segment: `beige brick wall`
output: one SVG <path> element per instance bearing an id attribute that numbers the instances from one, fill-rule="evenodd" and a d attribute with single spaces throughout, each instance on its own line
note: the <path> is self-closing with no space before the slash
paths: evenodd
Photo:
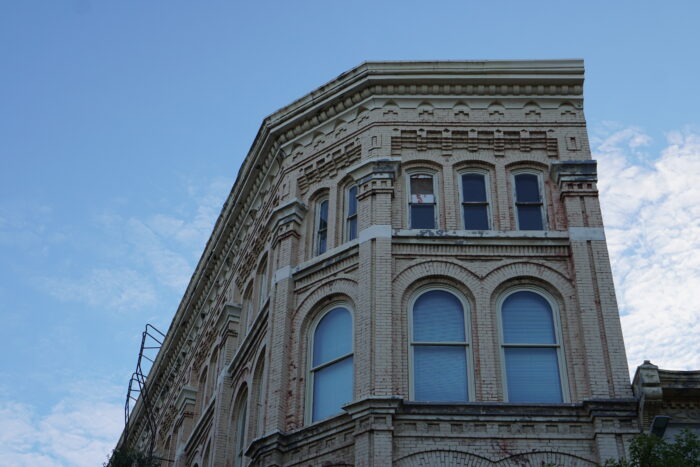
<path id="1" fill-rule="evenodd" d="M 550 175 L 554 163 L 591 159 L 582 109 L 582 98 L 576 84 L 512 85 L 512 79 L 497 85 L 498 77 L 474 84 L 454 85 L 423 84 L 418 74 L 403 85 L 371 85 L 295 127 L 272 117 L 269 127 L 280 126 L 276 142 L 256 145 L 258 166 L 245 165 L 204 255 L 210 255 L 194 274 L 202 289 L 194 288 L 185 296 L 200 297 L 184 311 L 170 353 L 157 368 L 169 383 L 158 382 L 160 447 L 168 436 L 176 436 L 177 465 L 201 464 L 206 451 L 213 465 L 233 465 L 236 432 L 232 409 L 241 391 L 248 390 L 247 461 L 259 465 L 338 465 L 445 465 L 514 465 L 526 461 L 559 465 L 593 465 L 607 457 L 623 455 L 623 441 L 637 430 L 623 342 L 594 179 L 568 184 Z M 430 285 L 449 286 L 468 302 L 473 403 L 453 406 L 447 414 L 430 413 L 430 406 L 422 406 L 420 415 L 411 415 L 410 394 L 408 307 L 417 290 Z M 497 301 L 512 286 L 535 286 L 552 296 L 560 320 L 561 352 L 566 406 L 521 408 L 505 402 Z M 354 402 L 347 412 L 327 421 L 309 424 L 309 340 L 315 318 L 333 301 L 345 302 L 352 311 L 354 330 Z M 512 174 L 524 168 L 541 174 L 547 226 L 543 232 L 517 232 Z M 492 230 L 483 233 L 462 231 L 459 173 L 474 168 L 487 174 Z M 436 182 L 438 229 L 427 232 L 408 229 L 407 173 L 416 169 L 430 170 Z M 329 199 L 328 250 L 320 256 L 314 254 L 316 203 L 322 197 Z M 359 239 L 346 241 L 344 211 L 347 187 L 359 183 L 358 222 Z M 254 298 L 248 308 L 242 293 L 252 283 L 257 294 L 261 288 L 255 271 L 265 254 L 269 260 L 269 300 Z M 215 350 L 218 354 L 210 406 L 201 402 L 203 390 L 196 379 Z M 198 400 L 194 414 L 175 409 L 183 385 L 194 386 Z M 605 420 L 587 408 L 589 398 L 615 405 Z M 483 403 L 488 416 L 471 413 Z"/>

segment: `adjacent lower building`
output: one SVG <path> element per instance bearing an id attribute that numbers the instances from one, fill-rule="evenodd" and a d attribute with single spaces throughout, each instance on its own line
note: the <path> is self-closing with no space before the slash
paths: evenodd
<path id="1" fill-rule="evenodd" d="M 606 459 L 623 457 L 633 436 L 648 427 L 653 410 L 640 411 L 640 391 L 651 401 L 644 382 L 631 386 L 598 197 L 596 161 L 592 160 L 583 112 L 583 63 L 579 60 L 534 61 L 367 62 L 265 118 L 220 215 L 146 382 L 146 393 L 132 411 L 119 445 L 150 451 L 167 466 L 422 465 L 596 465 Z"/>

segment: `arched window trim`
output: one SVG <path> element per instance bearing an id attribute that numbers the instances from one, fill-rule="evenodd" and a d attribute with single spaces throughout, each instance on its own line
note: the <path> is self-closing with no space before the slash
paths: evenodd
<path id="1" fill-rule="evenodd" d="M 313 256 L 318 256 L 323 254 L 328 251 L 329 241 L 330 209 L 330 199 L 328 193 L 327 193 L 315 200 L 314 205 L 314 218 L 313 241 Z M 325 201 L 326 205 L 326 224 L 324 229 L 321 223 L 322 205 Z M 325 242 L 321 243 L 321 236 L 325 236 Z"/>
<path id="2" fill-rule="evenodd" d="M 509 288 L 500 294 L 496 302 L 496 312 L 498 331 L 501 368 L 500 368 L 504 402 L 509 402 L 505 354 L 505 347 L 531 347 L 535 348 L 552 347 L 556 347 L 562 398 L 562 403 L 566 403 L 570 402 L 570 397 L 568 379 L 568 375 L 563 344 L 563 340 L 561 322 L 558 302 L 554 298 L 548 291 L 540 287 L 529 285 L 521 285 Z M 505 344 L 503 329 L 502 306 L 506 299 L 511 295 L 521 291 L 526 291 L 536 293 L 545 299 L 548 303 L 552 312 L 555 331 L 556 343 L 552 345 L 542 344 Z"/>
<path id="3" fill-rule="evenodd" d="M 248 329 L 252 324 L 253 321 L 252 317 L 254 310 L 254 279 L 250 279 L 244 290 L 242 304 L 242 308 L 240 328 L 242 332 L 240 337 L 242 337 L 246 334 Z"/>
<path id="4" fill-rule="evenodd" d="M 440 201 L 438 195 L 440 186 L 439 181 L 439 173 L 437 170 L 425 167 L 418 167 L 406 170 L 405 182 L 406 190 L 406 216 L 407 224 L 409 229 L 414 229 L 412 218 L 412 203 L 411 176 L 424 175 L 432 177 L 434 203 L 433 204 L 434 229 L 440 229 L 439 218 Z"/>
<path id="5" fill-rule="evenodd" d="M 353 401 L 355 396 L 354 386 L 355 380 L 355 364 L 354 360 L 355 350 L 355 317 L 353 308 L 348 301 L 339 300 L 331 303 L 323 307 L 321 311 L 314 317 L 309 326 L 308 330 L 307 347 L 306 380 L 307 384 L 305 394 L 305 410 L 304 412 L 305 424 L 317 423 L 324 420 L 313 421 L 314 372 L 321 368 L 327 367 L 348 357 L 353 357 Z M 313 368 L 313 354 L 315 333 L 318 325 L 323 318 L 332 310 L 340 307 L 345 309 L 350 313 L 351 321 L 351 334 L 352 352 L 325 363 L 318 368 Z"/>
<path id="6" fill-rule="evenodd" d="M 469 166 L 461 169 L 457 172 L 458 176 L 458 183 L 459 191 L 458 195 L 459 199 L 461 226 L 466 230 L 474 230 L 466 228 L 466 221 L 463 208 L 466 203 L 463 196 L 463 182 L 462 177 L 463 175 L 474 174 L 482 175 L 484 177 L 486 197 L 486 204 L 488 228 L 484 230 L 495 230 L 494 223 L 493 206 L 491 188 L 491 173 L 488 169 Z"/>
<path id="7" fill-rule="evenodd" d="M 512 170 L 510 178 L 512 186 L 512 204 L 516 227 L 517 230 L 522 230 L 520 227 L 520 220 L 518 210 L 518 206 L 516 180 L 516 175 L 529 174 L 537 176 L 539 193 L 541 204 L 540 211 L 542 222 L 542 231 L 548 231 L 547 205 L 543 174 L 541 170 L 530 168 L 520 168 Z"/>
<path id="8" fill-rule="evenodd" d="M 465 298 L 464 294 L 454 287 L 442 284 L 430 284 L 418 288 L 412 295 L 408 305 L 408 337 L 409 389 L 409 400 L 415 400 L 415 374 L 413 350 L 414 345 L 413 336 L 413 311 L 415 303 L 424 293 L 436 290 L 448 292 L 455 296 L 460 302 L 462 306 L 464 316 L 465 334 L 465 343 L 447 343 L 441 342 L 437 345 L 462 345 L 465 347 L 467 367 L 467 385 L 469 401 L 475 401 L 475 379 L 471 332 L 471 307 L 469 301 Z"/>

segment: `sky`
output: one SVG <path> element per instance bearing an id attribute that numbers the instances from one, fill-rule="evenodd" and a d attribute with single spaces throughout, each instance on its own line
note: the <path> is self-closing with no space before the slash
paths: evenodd
<path id="1" fill-rule="evenodd" d="M 157 0 L 142 1 L 44 0 L 0 1 L 0 460 L 7 466 L 95 466 L 105 461 L 123 427 L 124 398 L 146 322 L 166 331 L 225 199 L 264 116 L 366 60 L 515 59 L 584 58 L 586 68 L 585 111 L 594 159 L 598 160 L 600 193 L 630 369 L 648 359 L 666 369 L 700 369 L 700 184 L 700 116 L 699 2 L 646 2 L 454 1 L 258 2 Z"/>

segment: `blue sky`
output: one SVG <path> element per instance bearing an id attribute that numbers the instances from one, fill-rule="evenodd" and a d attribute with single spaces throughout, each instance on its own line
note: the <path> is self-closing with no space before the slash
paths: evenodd
<path id="1" fill-rule="evenodd" d="M 700 192 L 696 181 L 700 175 L 699 6 L 697 2 L 571 2 L 410 2 L 309 2 L 157 1 L 25 0 L 0 2 L 0 384 L 0 456 L 7 465 L 97 465 L 104 459 L 122 429 L 124 395 L 146 321 L 166 331 L 220 208 L 263 117 L 365 60 L 585 58 L 586 68 L 585 109 L 595 158 L 599 160 L 601 195 L 631 368 L 647 358 L 669 369 L 700 368 L 700 322 L 697 292 L 700 288 Z"/>

